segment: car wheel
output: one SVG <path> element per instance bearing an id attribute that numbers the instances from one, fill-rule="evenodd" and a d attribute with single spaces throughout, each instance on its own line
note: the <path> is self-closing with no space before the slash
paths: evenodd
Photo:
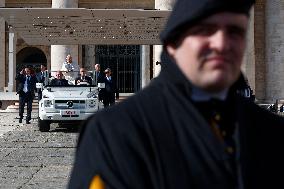
<path id="1" fill-rule="evenodd" d="M 39 131 L 44 132 L 48 132 L 50 129 L 50 122 L 48 121 L 42 120 L 38 118 L 38 123 Z"/>

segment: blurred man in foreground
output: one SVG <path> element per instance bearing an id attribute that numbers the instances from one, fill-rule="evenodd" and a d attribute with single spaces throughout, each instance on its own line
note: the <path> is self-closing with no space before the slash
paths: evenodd
<path id="1" fill-rule="evenodd" d="M 283 188 L 283 175 L 278 173 L 284 169 L 283 155 L 280 151 L 284 140 L 284 119 L 261 108 L 248 99 L 238 95 L 235 84 L 240 77 L 242 60 L 245 48 L 250 9 L 254 2 L 253 0 L 177 0 L 174 8 L 166 26 L 161 35 L 164 49 L 161 57 L 162 63 L 161 73 L 148 87 L 120 104 L 98 113 L 87 121 L 79 139 L 76 159 L 71 178 L 69 188 L 83 188 L 152 189 L 243 189 L 266 188 Z"/>

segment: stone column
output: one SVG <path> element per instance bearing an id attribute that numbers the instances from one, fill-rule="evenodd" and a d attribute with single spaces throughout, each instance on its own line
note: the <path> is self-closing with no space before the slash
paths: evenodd
<path id="1" fill-rule="evenodd" d="M 95 45 L 85 45 L 85 65 L 84 65 L 86 69 L 90 71 L 94 70 L 95 60 Z"/>
<path id="2" fill-rule="evenodd" d="M 3 88 L 4 90 L 5 84 L 5 61 L 6 63 L 5 54 L 5 21 L 1 16 L 0 19 L 0 90 L 1 92 Z M 5 0 L 0 0 L 0 7 L 5 7 Z"/>
<path id="3" fill-rule="evenodd" d="M 255 84 L 256 86 L 255 77 L 255 73 L 256 69 L 255 62 L 255 47 L 254 38 L 255 40 L 254 33 L 255 33 L 254 26 L 254 9 L 252 9 L 250 15 L 249 27 L 247 35 L 247 42 L 246 49 L 243 61 L 242 69 L 245 75 L 245 76 L 248 80 L 250 86 L 254 92 L 255 95 Z"/>
<path id="4" fill-rule="evenodd" d="M 153 50 L 153 69 L 154 69 L 153 73 L 153 77 L 157 77 L 160 72 L 161 68 L 161 63 L 160 65 L 161 60 L 160 58 L 162 50 L 162 45 L 154 45 Z M 155 9 L 160 10 L 171 10 L 175 1 L 176 0 L 155 0 Z"/>
<path id="5" fill-rule="evenodd" d="M 9 36 L 9 73 L 8 90 L 10 92 L 12 92 L 14 88 L 14 82 L 16 74 L 16 46 L 17 38 L 16 33 L 13 32 L 11 28 L 10 27 Z"/>
<path id="6" fill-rule="evenodd" d="M 148 45 L 142 45 L 140 46 L 141 50 L 141 88 L 143 88 L 149 84 L 150 80 L 150 50 L 150 46 Z"/>
<path id="7" fill-rule="evenodd" d="M 275 102 L 276 99 L 284 99 L 284 29 L 283 31 L 284 25 L 284 21 L 282 15 L 284 15 L 284 5 L 282 0 L 274 0 L 272 1 L 266 1 L 265 30 L 266 31 L 265 38 L 266 45 L 265 52 L 266 74 L 266 100 L 270 102 Z"/>
<path id="8" fill-rule="evenodd" d="M 52 8 L 78 8 L 78 0 L 52 0 Z"/>
<path id="9" fill-rule="evenodd" d="M 65 60 L 66 56 L 69 54 L 71 54 L 73 62 L 75 62 L 79 64 L 79 50 L 78 45 L 51 45 L 51 67 L 52 75 L 54 75 L 56 71 L 61 69 L 62 65 Z M 52 0 L 52 8 L 78 8 L 78 0 Z"/>
<path id="10" fill-rule="evenodd" d="M 265 15 L 266 0 L 257 0 L 254 7 L 254 39 L 247 38 L 250 40 L 253 40 L 254 44 L 255 54 L 255 91 L 256 99 L 260 101 L 261 102 L 265 101 L 266 97 L 266 52 L 265 43 L 266 33 L 265 28 L 266 24 Z"/>

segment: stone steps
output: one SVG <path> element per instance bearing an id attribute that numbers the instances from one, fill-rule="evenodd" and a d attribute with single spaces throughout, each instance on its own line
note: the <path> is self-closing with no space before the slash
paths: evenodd
<path id="1" fill-rule="evenodd" d="M 19 112 L 19 102 L 15 102 L 13 105 L 9 105 L 6 109 L 5 111 L 10 112 Z M 32 111 L 34 112 L 38 112 L 38 103 L 36 99 L 36 102 L 33 102 L 32 107 Z M 26 105 L 25 107 L 25 112 L 26 110 Z"/>

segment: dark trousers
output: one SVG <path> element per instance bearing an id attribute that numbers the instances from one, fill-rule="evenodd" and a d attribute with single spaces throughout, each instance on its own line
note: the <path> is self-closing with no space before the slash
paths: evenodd
<path id="1" fill-rule="evenodd" d="M 100 89 L 98 95 L 98 99 L 99 101 L 103 101 L 104 99 L 103 100 L 103 95 L 104 91 L 103 93 L 102 89 Z"/>
<path id="2" fill-rule="evenodd" d="M 104 107 L 107 107 L 112 105 L 115 104 L 115 95 L 116 94 L 112 93 L 105 92 L 103 95 L 103 101 Z"/>
<path id="3" fill-rule="evenodd" d="M 27 115 L 26 119 L 27 121 L 31 120 L 32 105 L 33 99 L 33 95 L 29 92 L 27 93 L 22 93 L 19 98 L 19 115 L 20 119 L 23 119 L 23 115 L 24 111 L 25 103 L 27 103 Z"/>
<path id="4" fill-rule="evenodd" d="M 40 88 L 38 91 L 38 100 L 39 102 L 42 98 L 42 90 Z"/>

